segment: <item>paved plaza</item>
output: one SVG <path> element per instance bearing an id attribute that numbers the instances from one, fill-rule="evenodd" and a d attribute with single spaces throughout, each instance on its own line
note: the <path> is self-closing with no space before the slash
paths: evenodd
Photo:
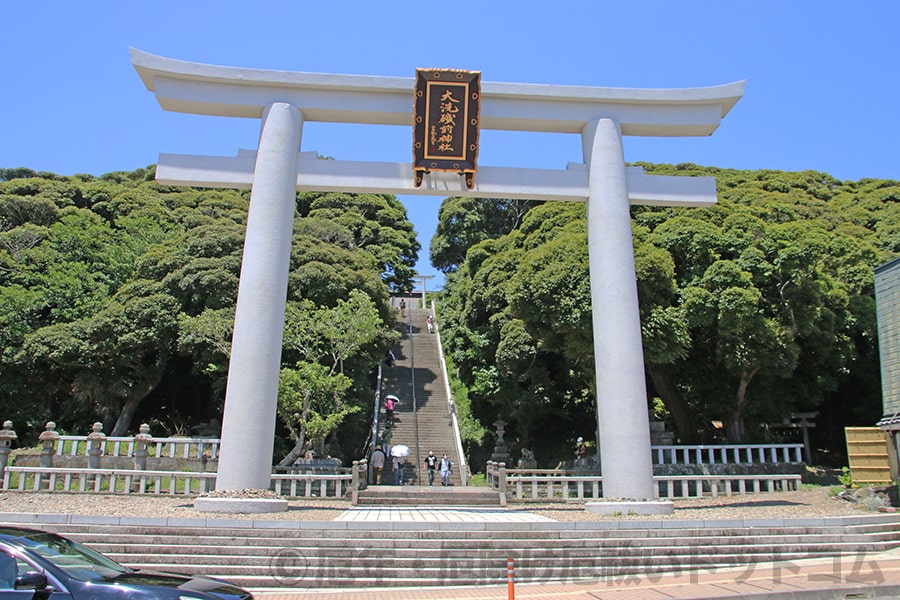
<path id="1" fill-rule="evenodd" d="M 471 523 L 513 523 L 536 522 L 552 522 L 553 519 L 532 513 L 501 508 L 468 508 L 456 506 L 452 507 L 362 507 L 349 509 L 337 517 L 335 521 L 368 522 Z"/>
<path id="2" fill-rule="evenodd" d="M 667 574 L 626 576 L 548 584 L 514 584 L 511 596 L 509 585 L 454 587 L 384 588 L 364 590 L 289 590 L 283 589 L 255 590 L 255 596 L 261 600 L 474 600 L 533 599 L 586 600 L 687 600 L 744 598 L 750 600 L 900 599 L 900 550 L 867 556 L 853 555 L 838 559 L 818 559 L 773 563 L 762 563 L 734 568 L 723 568 Z"/>
<path id="3" fill-rule="evenodd" d="M 641 600 L 745 598 L 753 600 L 811 600 L 889 598 L 900 599 L 900 550 L 868 555 L 850 555 L 840 558 L 800 560 L 664 574 L 624 576 L 546 584 L 514 584 L 511 591 L 509 584 L 459 587 L 451 586 L 328 590 L 324 589 L 255 589 L 256 597 L 263 600 L 438 600 L 444 599 L 475 600 L 527 599 L 594 600 Z M 334 520 L 351 522 L 454 523 L 519 523 L 553 521 L 547 517 L 503 508 L 419 507 L 367 507 L 349 509 Z"/>
<path id="4" fill-rule="evenodd" d="M 514 583 L 512 591 L 517 599 L 604 600 L 641 600 L 743 598 L 754 600 L 802 600 L 892 598 L 900 600 L 900 548 L 885 552 L 847 553 L 841 557 L 754 563 L 737 567 L 715 567 L 667 573 L 624 575 L 587 579 L 564 579 L 557 583 Z M 0 520 L 24 525 L 69 523 L 93 526 L 131 524 L 170 526 L 242 527 L 251 529 L 270 529 L 279 524 L 296 528 L 327 523 L 334 529 L 353 528 L 368 530 L 388 529 L 449 530 L 468 532 L 497 525 L 513 528 L 541 527 L 554 520 L 528 511 L 497 507 L 413 506 L 409 507 L 356 507 L 339 512 L 334 521 L 308 521 L 232 520 L 221 517 L 206 519 L 118 517 L 97 515 L 0 513 Z M 258 600 L 421 600 L 462 599 L 498 600 L 511 598 L 509 584 L 466 586 L 430 586 L 424 581 L 421 587 L 373 587 L 369 589 L 325 588 L 251 588 Z"/>

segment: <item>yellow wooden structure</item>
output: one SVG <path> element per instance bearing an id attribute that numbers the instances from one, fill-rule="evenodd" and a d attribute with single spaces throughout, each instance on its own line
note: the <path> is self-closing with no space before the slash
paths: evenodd
<path id="1" fill-rule="evenodd" d="M 882 484 L 891 484 L 891 474 L 888 444 L 885 432 L 880 427 L 845 427 L 845 434 L 847 446 L 848 459 L 852 482 L 859 485 Z"/>

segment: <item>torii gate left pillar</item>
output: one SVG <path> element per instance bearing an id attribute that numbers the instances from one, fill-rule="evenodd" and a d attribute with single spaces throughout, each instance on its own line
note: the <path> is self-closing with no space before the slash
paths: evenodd
<path id="1" fill-rule="evenodd" d="M 216 490 L 251 489 L 269 489 L 271 471 L 259 465 L 270 466 L 274 444 L 275 424 L 291 246 L 295 208 L 296 156 L 301 140 L 302 115 L 297 108 L 285 103 L 274 103 L 268 106 L 263 116 L 252 189 L 242 261 L 226 392 L 227 417 L 223 421 L 221 438 L 230 442 L 221 446 L 216 484 Z M 227 468 L 221 469 L 223 459 Z"/>
<path id="2" fill-rule="evenodd" d="M 633 203 L 699 207 L 716 202 L 714 178 L 645 176 L 640 168 L 625 167 L 621 135 L 680 136 L 710 135 L 743 93 L 743 81 L 716 87 L 666 90 L 632 90 L 520 84 L 482 83 L 480 128 L 581 134 L 585 159 L 562 170 L 481 167 L 472 190 L 457 175 L 436 172 L 427 175 L 421 188 L 414 185 L 411 164 L 317 160 L 317 155 L 298 152 L 303 121 L 319 121 L 412 126 L 413 79 L 266 71 L 187 63 L 132 50 L 132 61 L 148 89 L 154 91 L 164 109 L 207 115 L 260 118 L 264 121 L 258 151 L 239 151 L 236 158 L 160 155 L 156 179 L 166 184 L 217 187 L 252 187 L 252 192 L 226 397 L 217 491 L 269 487 L 284 305 L 294 190 L 578 201 L 587 202 L 589 251 L 598 414 L 604 497 L 643 500 L 627 508 L 636 512 L 656 512 L 652 462 L 629 206 Z M 258 283 L 244 282 L 253 269 Z M 276 240 L 265 239 L 277 230 Z"/>
<path id="3" fill-rule="evenodd" d="M 597 415 L 603 479 L 603 495 L 608 498 L 651 499 L 657 496 L 652 477 L 653 471 L 641 332 L 625 163 L 619 125 L 611 119 L 599 119 L 588 124 L 582 135 L 585 161 L 589 166 L 589 196 L 587 202 L 589 269 L 591 288 Z M 634 477 L 638 473 L 651 473 L 651 477 Z"/>

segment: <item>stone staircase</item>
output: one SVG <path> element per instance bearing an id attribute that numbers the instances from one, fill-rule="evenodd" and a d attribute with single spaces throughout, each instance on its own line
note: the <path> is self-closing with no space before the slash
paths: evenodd
<path id="1" fill-rule="evenodd" d="M 431 488 L 416 486 L 371 486 L 358 493 L 357 506 L 439 506 L 443 507 L 458 506 L 499 506 L 504 505 L 505 501 L 498 492 L 482 487 L 435 487 Z"/>
<path id="2" fill-rule="evenodd" d="M 439 457 L 446 452 L 454 467 L 450 482 L 451 486 L 462 486 L 459 465 L 463 462 L 458 454 L 451 420 L 443 370 L 441 366 L 437 336 L 428 332 L 425 322 L 430 310 L 407 308 L 406 318 L 401 318 L 398 327 L 402 337 L 393 351 L 396 359 L 394 366 L 386 368 L 383 377 L 382 397 L 390 394 L 398 397 L 401 401 L 394 409 L 395 420 L 390 443 L 407 445 L 412 450 L 408 460 L 411 466 L 407 471 L 407 483 L 413 485 L 427 485 L 427 475 L 422 464 L 430 449 Z M 408 297 L 407 304 L 413 306 L 417 301 Z M 435 488 L 440 487 L 440 480 L 438 475 L 435 480 Z M 380 435 L 384 435 L 382 411 Z M 413 397 L 417 411 L 413 412 Z"/>
<path id="3" fill-rule="evenodd" d="M 747 565 L 747 575 L 774 569 L 756 563 L 782 561 L 777 568 L 790 569 L 790 560 L 863 554 L 858 563 L 862 574 L 870 573 L 873 554 L 900 547 L 900 524 L 895 516 L 880 515 L 837 519 L 774 520 L 770 522 L 720 521 L 705 527 L 698 521 L 669 521 L 482 523 L 299 522 L 215 520 L 201 527 L 202 519 L 176 519 L 172 525 L 109 524 L 115 520 L 98 517 L 63 517 L 59 522 L 26 524 L 64 534 L 133 567 L 222 577 L 249 588 L 340 588 L 501 584 L 506 580 L 507 558 L 515 559 L 517 582 L 570 581 L 585 578 L 624 578 L 703 569 L 708 570 Z"/>

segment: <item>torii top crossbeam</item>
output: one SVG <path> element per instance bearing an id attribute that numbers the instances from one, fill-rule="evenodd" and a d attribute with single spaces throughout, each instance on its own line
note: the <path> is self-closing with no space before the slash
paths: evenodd
<path id="1" fill-rule="evenodd" d="M 305 121 L 395 125 L 412 125 L 412 102 L 413 78 L 308 73 L 216 66 L 170 59 L 131 49 L 132 62 L 148 90 L 153 91 L 163 109 L 179 112 L 218 116 L 260 118 L 266 106 L 274 102 L 289 103 L 302 111 Z M 713 133 L 722 119 L 743 95 L 744 81 L 719 86 L 673 89 L 633 89 L 488 82 L 482 82 L 480 127 L 486 129 L 566 133 L 581 133 L 587 123 L 601 116 L 617 120 L 624 136 L 705 136 Z"/>

